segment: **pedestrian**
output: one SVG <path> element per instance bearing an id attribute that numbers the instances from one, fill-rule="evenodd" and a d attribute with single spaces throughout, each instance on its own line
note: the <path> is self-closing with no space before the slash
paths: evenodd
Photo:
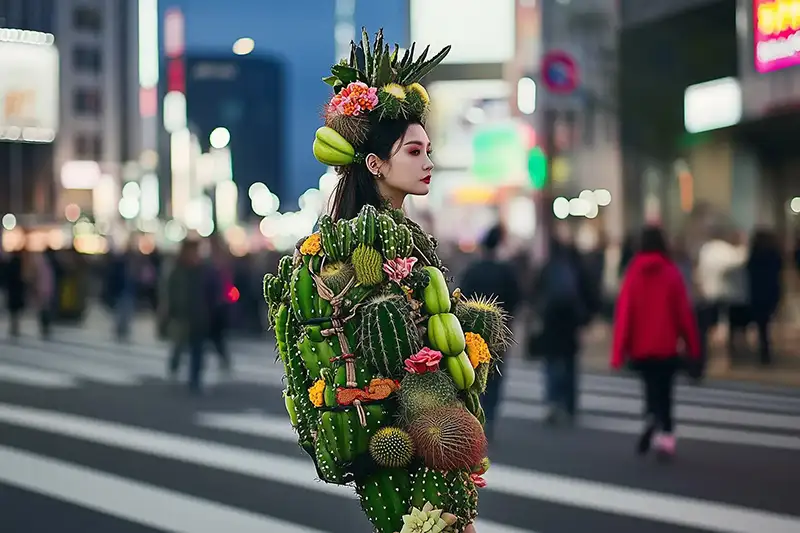
<path id="1" fill-rule="evenodd" d="M 547 406 L 546 423 L 551 424 L 561 422 L 572 423 L 576 415 L 578 394 L 578 356 L 582 329 L 589 323 L 596 308 L 590 277 L 573 242 L 570 228 L 565 222 L 556 226 L 550 240 L 549 257 L 540 274 L 534 290 L 534 296 L 542 327 L 537 339 L 537 349 L 544 357 L 544 376 Z"/>
<path id="2" fill-rule="evenodd" d="M 699 362 L 700 350 L 699 333 L 688 291 L 679 268 L 669 257 L 665 236 L 659 228 L 651 226 L 644 229 L 641 236 L 639 252 L 635 254 L 624 276 L 616 307 L 611 358 L 611 366 L 618 370 L 626 364 L 638 373 L 643 384 L 645 405 L 645 424 L 636 446 L 638 454 L 646 454 L 653 446 L 662 456 L 674 455 L 676 443 L 674 433 L 673 408 L 674 381 L 679 370 L 684 367 L 684 355 Z M 682 342 L 685 354 L 680 353 L 678 347 Z"/>
<path id="3" fill-rule="evenodd" d="M 502 259 L 498 255 L 498 250 L 505 239 L 505 232 L 500 225 L 492 227 L 482 241 L 482 256 L 467 267 L 462 278 L 461 287 L 462 293 L 467 297 L 477 297 L 481 295 L 497 299 L 497 303 L 509 317 L 508 327 L 511 328 L 511 322 L 520 300 L 520 288 L 515 269 L 510 262 Z M 496 371 L 489 378 L 482 403 L 486 419 L 485 433 L 489 441 L 493 439 L 496 424 L 497 412 L 502 393 L 504 370 L 504 354 L 495 354 L 497 362 Z"/>

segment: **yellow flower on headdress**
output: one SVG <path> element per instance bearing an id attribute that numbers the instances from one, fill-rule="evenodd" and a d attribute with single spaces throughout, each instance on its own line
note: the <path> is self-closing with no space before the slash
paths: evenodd
<path id="1" fill-rule="evenodd" d="M 474 369 L 481 363 L 489 363 L 491 359 L 491 355 L 487 343 L 479 334 L 468 332 L 465 333 L 466 347 L 466 352 Z"/>
<path id="2" fill-rule="evenodd" d="M 394 97 L 399 100 L 405 100 L 406 96 L 406 92 L 404 88 L 400 85 L 396 83 L 389 83 L 382 88 L 382 91 L 393 96 Z"/>
<path id="3" fill-rule="evenodd" d="M 302 244 L 300 248 L 300 253 L 304 255 L 316 255 L 320 253 L 321 249 L 321 235 L 318 233 L 314 233 L 307 238 Z"/>
<path id="4" fill-rule="evenodd" d="M 326 384 L 324 380 L 318 379 L 308 390 L 310 400 L 315 407 L 319 407 L 323 406 L 324 402 L 324 392 Z"/>
<path id="5" fill-rule="evenodd" d="M 408 90 L 416 92 L 419 96 L 422 101 L 427 105 L 430 103 L 430 98 L 428 93 L 426 89 L 419 83 L 414 83 L 407 87 Z"/>

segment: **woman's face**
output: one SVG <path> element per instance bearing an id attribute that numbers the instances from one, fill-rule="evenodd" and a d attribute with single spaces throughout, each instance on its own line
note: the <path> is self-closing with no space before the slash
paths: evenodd
<path id="1" fill-rule="evenodd" d="M 396 142 L 392 149 L 392 155 L 387 162 L 375 161 L 381 176 L 378 179 L 378 185 L 382 194 L 394 203 L 401 202 L 406 195 L 427 195 L 430 189 L 431 173 L 434 166 L 430 158 L 431 144 L 425 129 L 420 124 L 411 124 L 407 130 L 404 136 Z"/>

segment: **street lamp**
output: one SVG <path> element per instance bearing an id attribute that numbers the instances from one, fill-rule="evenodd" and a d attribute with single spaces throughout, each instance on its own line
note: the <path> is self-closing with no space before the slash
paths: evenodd
<path id="1" fill-rule="evenodd" d="M 209 139 L 211 146 L 216 149 L 220 149 L 225 148 L 230 143 L 231 135 L 228 129 L 223 127 L 217 127 L 210 133 Z"/>
<path id="2" fill-rule="evenodd" d="M 247 55 L 254 51 L 255 43 L 252 38 L 244 37 L 239 39 L 234 43 L 233 48 L 233 52 L 237 55 Z"/>

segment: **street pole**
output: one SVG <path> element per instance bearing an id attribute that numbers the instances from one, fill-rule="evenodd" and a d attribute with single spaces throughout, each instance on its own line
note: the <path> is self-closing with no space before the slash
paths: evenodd
<path id="1" fill-rule="evenodd" d="M 335 5 L 335 20 L 334 29 L 335 51 L 335 62 L 348 57 L 350 50 L 350 43 L 355 40 L 355 14 L 356 0 L 336 0 Z"/>

